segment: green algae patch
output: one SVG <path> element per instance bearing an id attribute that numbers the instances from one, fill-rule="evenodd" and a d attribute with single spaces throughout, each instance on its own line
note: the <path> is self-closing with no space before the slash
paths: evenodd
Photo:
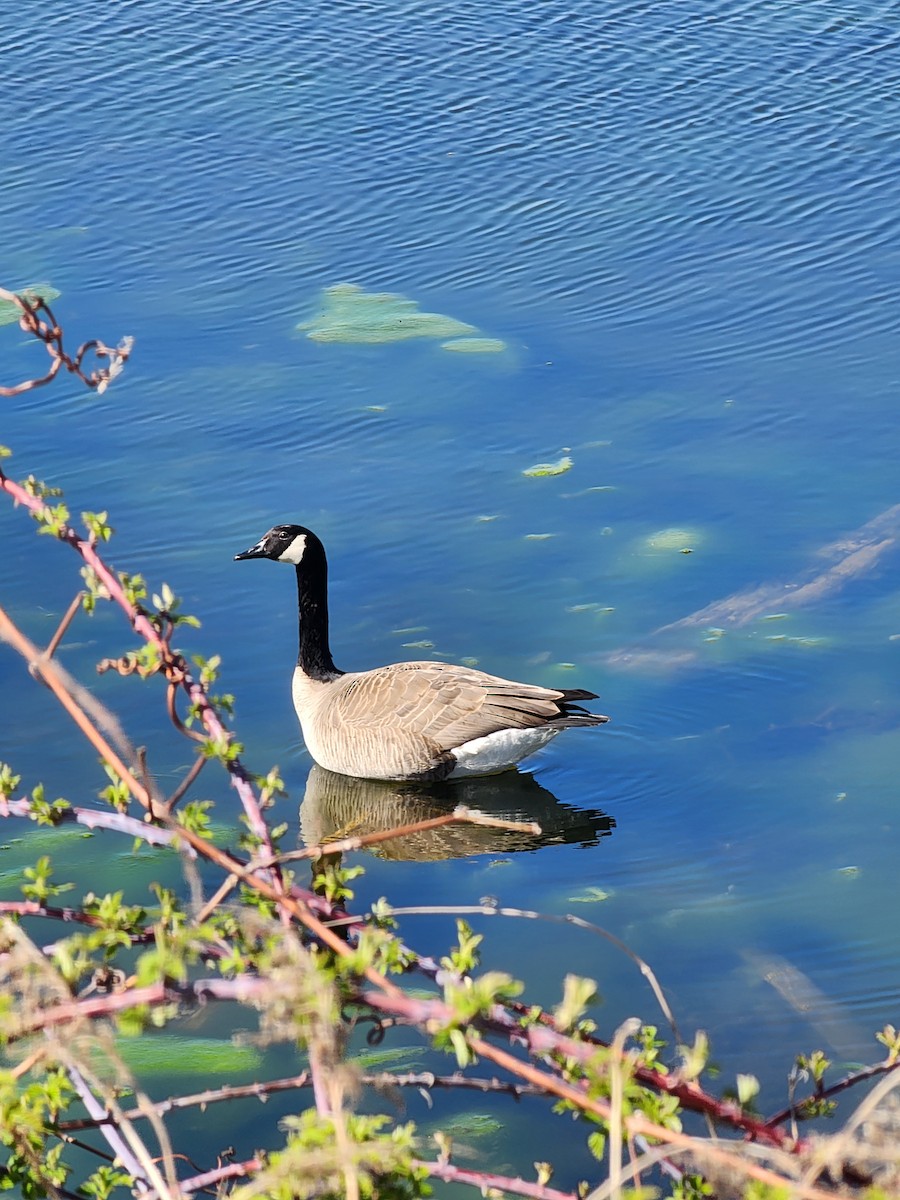
<path id="1" fill-rule="evenodd" d="M 24 868 L 6 871 L 0 871 L 0 896 L 8 895 L 21 899 L 21 887 L 29 882 L 28 878 L 25 874 Z"/>
<path id="2" fill-rule="evenodd" d="M 506 343 L 500 339 L 485 337 L 466 337 L 452 340 L 441 343 L 441 349 L 458 353 L 475 354 L 484 354 L 499 353 L 507 349 Z"/>
<path id="3" fill-rule="evenodd" d="M 810 636 L 791 636 L 783 634 L 775 634 L 773 635 L 767 635 L 764 640 L 770 643 L 780 643 L 807 648 L 823 647 L 830 645 L 830 639 L 824 637 Z"/>
<path id="4" fill-rule="evenodd" d="M 567 455 L 555 462 L 549 463 L 540 463 L 523 470 L 522 474 L 527 477 L 545 477 L 562 475 L 571 469 L 574 464 L 573 459 Z"/>
<path id="5" fill-rule="evenodd" d="M 602 903 L 611 898 L 611 893 L 599 887 L 592 886 L 587 888 L 581 893 L 573 895 L 568 898 L 568 903 Z"/>
<path id="6" fill-rule="evenodd" d="M 321 311 L 310 321 L 300 323 L 297 328 L 307 330 L 307 337 L 317 342 L 373 345 L 389 343 L 415 338 L 450 338 L 477 332 L 476 328 L 446 315 L 421 311 L 415 301 L 394 293 L 367 293 L 357 285 L 344 283 L 323 289 Z"/>
<path id="7" fill-rule="evenodd" d="M 492 1115 L 478 1112 L 462 1112 L 435 1124 L 445 1136 L 466 1140 L 470 1140 L 495 1136 L 502 1131 L 504 1127 L 501 1121 Z"/>
<path id="8" fill-rule="evenodd" d="M 702 533 L 695 529 L 670 528 L 657 531 L 644 539 L 643 549 L 652 553 L 669 553 L 673 552 L 688 553 L 704 541 Z"/>
<path id="9" fill-rule="evenodd" d="M 13 850 L 17 847 L 21 847 L 21 852 L 29 866 L 35 854 L 51 853 L 61 847 L 74 842 L 92 838 L 93 832 L 73 822 L 58 826 L 32 826 L 21 836 L 8 838 L 0 844 L 0 852 Z"/>
<path id="10" fill-rule="evenodd" d="M 58 298 L 62 293 L 48 284 L 36 284 L 31 286 L 16 290 L 16 294 L 33 303 L 39 299 L 48 303 Z M 18 322 L 22 315 L 21 310 L 14 302 L 0 299 L 0 326 Z"/>
<path id="11" fill-rule="evenodd" d="M 116 1050 L 129 1069 L 141 1076 L 154 1075 L 231 1075 L 241 1072 L 257 1072 L 262 1069 L 263 1061 L 262 1054 L 256 1047 L 212 1039 L 143 1035 L 135 1038 L 121 1037 L 116 1040 Z"/>
<path id="12" fill-rule="evenodd" d="M 388 1047 L 363 1051 L 359 1054 L 352 1057 L 353 1064 L 360 1069 L 368 1071 L 389 1070 L 402 1070 L 411 1071 L 421 1069 L 422 1063 L 422 1053 L 418 1047 Z M 434 1000 L 434 993 L 428 993 L 428 998 Z"/>

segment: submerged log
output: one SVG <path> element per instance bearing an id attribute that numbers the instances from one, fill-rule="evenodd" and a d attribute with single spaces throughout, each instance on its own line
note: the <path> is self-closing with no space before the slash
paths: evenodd
<path id="1" fill-rule="evenodd" d="M 605 657 L 607 665 L 626 667 L 666 666 L 671 668 L 690 664 L 698 658 L 697 651 L 684 646 L 670 649 L 655 646 L 653 642 L 683 630 L 701 628 L 735 629 L 746 625 L 760 616 L 799 608 L 816 603 L 844 588 L 847 584 L 865 575 L 890 552 L 900 546 L 900 503 L 889 508 L 850 534 L 820 548 L 815 555 L 817 561 L 792 582 L 772 582 L 732 594 L 653 631 L 643 643 L 620 649 Z"/>

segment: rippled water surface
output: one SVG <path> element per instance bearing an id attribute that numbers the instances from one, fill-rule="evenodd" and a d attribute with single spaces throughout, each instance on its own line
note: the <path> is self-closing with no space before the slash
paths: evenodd
<path id="1" fill-rule="evenodd" d="M 65 381 L 3 402 L 3 434 L 19 476 L 33 472 L 64 487 L 72 509 L 110 509 L 115 565 L 170 584 L 204 620 L 190 650 L 222 653 L 250 765 L 282 764 L 298 836 L 393 820 L 410 799 L 310 775 L 287 694 L 297 632 L 290 572 L 231 559 L 280 519 L 312 525 L 330 549 L 334 658 L 353 669 L 405 657 L 472 658 L 494 673 L 598 690 L 610 726 L 565 735 L 529 765 L 533 775 L 473 786 L 471 803 L 540 821 L 543 837 L 435 836 L 367 855 L 358 901 L 470 903 L 489 893 L 507 904 L 599 921 L 652 963 L 685 1029 L 707 1028 L 725 1079 L 751 1069 L 763 1079 L 763 1108 L 780 1107 L 793 1054 L 820 1046 L 841 1063 L 880 1057 L 872 1033 L 897 1016 L 897 768 L 900 755 L 898 502 L 900 47 L 894 4 L 856 2 L 454 3 L 455 4 L 134 3 L 18 9 L 2 55 L 9 88 L 0 143 L 1 284 L 53 283 L 68 341 L 136 335 L 136 352 L 121 380 L 99 398 Z M 490 921 L 486 962 L 525 978 L 533 999 L 554 1002 L 567 969 L 599 980 L 604 1028 L 632 1014 L 659 1021 L 652 996 L 628 959 L 574 928 Z M 26 778 L 85 803 L 99 787 L 93 760 L 8 650 L 0 658 L 0 689 L 8 699 L 0 750 Z M 35 639 L 48 636 L 78 581 L 76 564 L 8 505 L 0 507 L 3 603 Z M 327 288 L 394 293 L 504 346 L 453 354 L 442 336 L 364 343 L 318 337 Z M 153 686 L 104 678 L 94 684 L 142 744 L 166 727 Z M 64 662 L 90 682 L 95 660 L 129 642 L 115 614 L 73 627 Z M 0 330 L 3 383 L 40 371 L 43 354 L 12 326 Z M 504 1156 L 529 1172 L 530 1109 L 508 1114 Z M 437 952 L 451 939 L 447 917 L 409 917 L 409 940 Z M 179 776 L 189 751 L 166 737 L 155 766 L 164 780 Z M 756 607 L 734 600 L 659 635 L 654 631 L 765 584 Z M 93 842 L 71 852 L 84 874 L 109 851 Z M 555 476 L 522 472 L 569 457 L 572 468 Z M 154 871 L 122 865 L 136 893 Z M 223 788 L 222 820 L 236 818 Z"/>

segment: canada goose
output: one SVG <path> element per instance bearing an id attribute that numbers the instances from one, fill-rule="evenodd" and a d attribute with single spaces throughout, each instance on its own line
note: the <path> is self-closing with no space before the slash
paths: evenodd
<path id="1" fill-rule="evenodd" d="M 506 680 L 470 668 L 434 661 L 402 662 L 362 672 L 343 673 L 335 667 L 328 643 L 327 560 L 320 538 L 303 526 L 288 524 L 272 527 L 254 546 L 236 555 L 235 560 L 264 558 L 295 565 L 298 585 L 299 653 L 292 684 L 293 701 L 309 754 L 320 766 L 340 774 L 372 779 L 430 781 L 463 775 L 488 775 L 504 770 L 544 746 L 566 727 L 604 724 L 609 717 L 589 713 L 575 702 L 597 698 L 593 692 L 577 689 L 553 689 Z"/>

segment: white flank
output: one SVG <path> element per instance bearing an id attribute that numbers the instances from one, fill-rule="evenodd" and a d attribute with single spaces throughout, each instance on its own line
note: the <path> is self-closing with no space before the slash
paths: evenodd
<path id="1" fill-rule="evenodd" d="M 502 730 L 470 741 L 453 750 L 457 763 L 449 778 L 492 774 L 505 770 L 545 746 L 563 730 L 557 728 L 535 728 Z"/>

